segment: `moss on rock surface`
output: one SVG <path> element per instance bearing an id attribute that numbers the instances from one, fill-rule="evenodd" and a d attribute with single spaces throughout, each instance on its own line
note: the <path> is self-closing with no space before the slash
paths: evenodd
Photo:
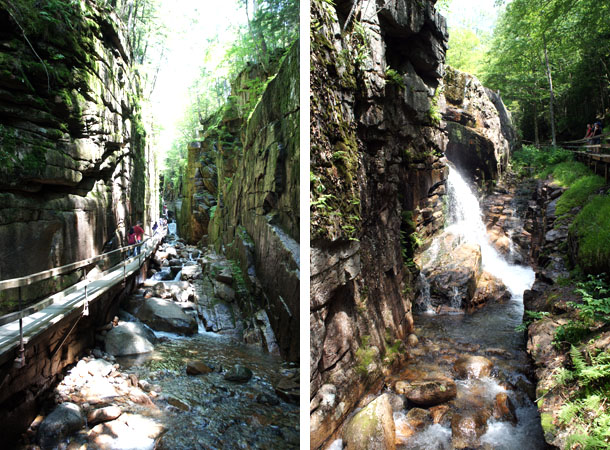
<path id="1" fill-rule="evenodd" d="M 88 1 L 56 0 L 42 3 L 31 0 L 15 0 L 0 7 L 0 37 L 4 43 L 0 51 L 0 245 L 14 256 L 0 260 L 0 279 L 13 278 L 69 263 L 98 254 L 111 238 L 116 246 L 123 241 L 125 227 L 137 220 L 143 220 L 147 226 L 151 217 L 158 214 L 158 202 L 154 198 L 157 184 L 156 163 L 146 139 L 139 112 L 139 83 L 125 47 L 124 26 L 111 11 Z"/>

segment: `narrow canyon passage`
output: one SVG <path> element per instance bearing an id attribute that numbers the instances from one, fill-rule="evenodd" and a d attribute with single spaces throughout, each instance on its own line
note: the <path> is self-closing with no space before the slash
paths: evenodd
<path id="1" fill-rule="evenodd" d="M 235 448 L 297 448 L 299 444 L 299 63 L 298 1 L 229 1 L 211 8 L 196 0 L 55 0 L 51 1 L 7 0 L 0 2 L 0 295 L 0 427 L 7 448 L 39 448 L 76 447 L 148 449 Z"/>

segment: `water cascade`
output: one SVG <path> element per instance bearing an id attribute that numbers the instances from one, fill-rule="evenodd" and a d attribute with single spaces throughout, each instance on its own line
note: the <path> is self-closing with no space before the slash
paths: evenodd
<path id="1" fill-rule="evenodd" d="M 442 257 L 438 240 L 450 232 L 462 243 L 480 247 L 483 270 L 499 278 L 506 285 L 511 295 L 506 302 L 491 302 L 472 314 L 452 314 L 436 315 L 430 305 L 430 285 L 420 276 L 419 314 L 415 317 L 416 333 L 421 343 L 411 351 L 413 358 L 401 374 L 408 380 L 449 377 L 454 379 L 457 387 L 457 395 L 449 404 L 447 416 L 427 426 L 414 428 L 413 422 L 409 420 L 409 413 L 415 406 L 408 401 L 406 409 L 394 412 L 398 449 L 449 449 L 472 445 L 506 450 L 518 448 L 539 449 L 545 448 L 537 409 L 525 391 L 532 392 L 534 386 L 525 376 L 528 366 L 523 335 L 514 329 L 522 323 L 523 307 L 523 291 L 532 285 L 535 273 L 528 267 L 510 264 L 489 242 L 477 197 L 455 168 L 450 167 L 448 181 L 448 226 L 443 234 L 433 241 L 423 257 L 428 263 Z M 481 356 L 491 361 L 494 367 L 486 376 L 463 378 L 456 375 L 455 362 L 465 358 Z M 495 415 L 497 399 L 506 395 L 514 407 L 515 419 L 511 420 Z M 473 417 L 482 424 L 469 434 L 456 418 Z M 460 307 L 456 288 L 448 289 L 451 310 Z"/>
<path id="2" fill-rule="evenodd" d="M 479 201 L 468 184 L 456 169 L 450 166 L 448 180 L 447 179 L 449 202 L 449 225 L 446 229 L 447 232 L 452 232 L 464 239 L 465 241 L 479 245 L 481 249 L 483 268 L 502 280 L 514 296 L 522 296 L 524 290 L 529 289 L 534 280 L 534 271 L 529 267 L 511 264 L 507 262 L 491 244 L 487 236 L 486 228 L 483 222 Z"/>

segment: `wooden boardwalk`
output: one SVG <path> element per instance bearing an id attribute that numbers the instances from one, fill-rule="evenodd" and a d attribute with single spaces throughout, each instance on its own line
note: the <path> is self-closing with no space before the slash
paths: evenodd
<path id="1" fill-rule="evenodd" d="M 159 233 L 146 241 L 142 246 L 142 253 L 124 261 L 104 272 L 95 280 L 84 280 L 79 282 L 63 291 L 49 297 L 38 303 L 40 310 L 35 306 L 2 317 L 4 323 L 0 327 L 0 361 L 4 361 L 15 355 L 15 349 L 19 354 L 19 348 L 26 345 L 36 337 L 76 312 L 84 315 L 88 315 L 88 305 L 117 285 L 123 283 L 128 278 L 139 271 L 146 260 L 150 257 L 163 237 L 164 233 Z M 19 279 L 2 281 L 0 285 L 11 287 L 17 283 L 24 284 L 29 279 L 40 279 L 39 273 L 31 276 Z M 69 266 L 79 266 L 79 262 Z M 20 358 L 18 354 L 16 363 Z M 125 248 L 120 251 L 129 250 Z"/>

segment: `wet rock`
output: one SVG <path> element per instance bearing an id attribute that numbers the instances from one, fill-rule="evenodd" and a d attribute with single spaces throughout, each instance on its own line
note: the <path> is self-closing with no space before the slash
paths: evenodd
<path id="1" fill-rule="evenodd" d="M 220 282 L 214 281 L 214 295 L 219 298 L 229 303 L 234 301 L 236 297 L 236 292 L 232 288 L 225 284 Z"/>
<path id="2" fill-rule="evenodd" d="M 164 426 L 151 419 L 140 415 L 130 414 L 122 414 L 118 419 L 96 425 L 89 433 L 89 438 L 100 448 L 109 449 L 124 448 L 128 448 L 132 450 L 151 450 L 155 448 L 155 441 L 164 431 Z"/>
<path id="3" fill-rule="evenodd" d="M 300 396 L 299 371 L 295 370 L 294 372 L 282 376 L 279 380 L 274 386 L 275 391 L 278 396 L 286 401 L 290 403 L 298 404 Z"/>
<path id="4" fill-rule="evenodd" d="M 461 243 L 459 238 L 451 233 L 446 233 L 438 240 L 439 248 L 436 254 L 424 253 L 421 257 L 422 270 L 430 285 L 431 299 L 432 305 L 436 306 L 444 304 L 458 307 L 467 305 L 474 295 L 478 280 L 481 274 L 482 261 L 480 248 L 477 244 Z"/>
<path id="5" fill-rule="evenodd" d="M 256 396 L 256 401 L 261 404 L 271 406 L 275 406 L 279 404 L 280 402 L 278 398 L 272 395 L 270 395 L 265 393 L 261 393 Z"/>
<path id="6" fill-rule="evenodd" d="M 481 412 L 463 413 L 455 413 L 451 421 L 452 439 L 453 448 L 460 449 L 477 448 L 479 444 L 479 439 L 487 431 L 487 420 L 489 416 L 487 413 Z"/>
<path id="7" fill-rule="evenodd" d="M 148 396 L 148 395 L 138 388 L 130 389 L 129 395 L 129 399 L 135 403 L 146 406 L 154 407 L 154 404 Z"/>
<path id="8" fill-rule="evenodd" d="M 512 402 L 506 393 L 497 393 L 494 404 L 493 413 L 494 418 L 501 421 L 507 421 L 513 424 L 517 424 L 517 418 L 514 406 Z"/>
<path id="9" fill-rule="evenodd" d="M 457 393 L 457 388 L 455 382 L 447 378 L 441 378 L 437 379 L 422 380 L 407 382 L 409 381 L 398 381 L 395 385 L 394 389 L 397 393 L 402 394 L 411 402 L 420 406 L 432 406 L 449 401 L 455 397 Z"/>
<path id="10" fill-rule="evenodd" d="M 439 405 L 429 408 L 433 423 L 438 424 L 444 422 L 449 415 L 450 409 L 449 405 Z"/>
<path id="11" fill-rule="evenodd" d="M 491 301 L 498 302 L 504 302 L 510 300 L 511 296 L 510 292 L 501 280 L 488 272 L 484 271 L 478 280 L 475 292 L 468 304 L 469 308 L 478 308 Z"/>
<path id="12" fill-rule="evenodd" d="M 79 430 L 85 426 L 85 421 L 79 406 L 73 403 L 66 402 L 59 405 L 42 421 L 37 433 L 37 440 L 42 449 L 50 449 L 56 447 L 60 440 L 64 437 Z"/>
<path id="13" fill-rule="evenodd" d="M 191 409 L 190 404 L 186 401 L 175 396 L 168 396 L 167 398 L 167 402 L 171 405 L 183 411 L 188 411 Z"/>
<path id="14" fill-rule="evenodd" d="M 113 368 L 113 364 L 109 362 L 102 359 L 96 359 L 87 363 L 87 369 L 88 373 L 92 375 L 92 376 L 99 375 L 103 377 L 108 376 L 112 372 Z"/>
<path id="15" fill-rule="evenodd" d="M 406 409 L 407 407 L 407 402 L 404 396 L 393 393 L 388 393 L 390 403 L 394 412 L 400 412 Z"/>
<path id="16" fill-rule="evenodd" d="M 415 334 L 409 334 L 409 335 L 407 338 L 407 342 L 410 347 L 414 347 L 418 345 L 419 341 L 419 340 Z"/>
<path id="17" fill-rule="evenodd" d="M 105 344 L 106 352 L 114 356 L 121 356 L 145 353 L 152 351 L 157 340 L 153 333 L 146 327 L 136 322 L 123 322 L 109 331 L 105 338 Z"/>
<path id="18" fill-rule="evenodd" d="M 240 382 L 246 382 L 250 380 L 253 376 L 253 372 L 248 368 L 241 365 L 236 365 L 231 369 L 224 375 L 224 379 L 229 381 Z"/>
<path id="19" fill-rule="evenodd" d="M 420 431 L 432 422 L 432 417 L 429 411 L 424 409 L 418 408 L 413 408 L 409 410 L 406 416 L 406 420 L 411 427 L 416 430 Z"/>
<path id="20" fill-rule="evenodd" d="M 109 402 L 120 395 L 115 385 L 107 378 L 94 377 L 80 390 L 80 394 L 91 404 L 101 404 Z"/>
<path id="21" fill-rule="evenodd" d="M 198 328 L 196 318 L 188 315 L 175 303 L 157 298 L 144 299 L 144 303 L 135 312 L 136 317 L 155 330 L 170 332 L 186 335 L 191 335 L 196 333 Z"/>
<path id="22" fill-rule="evenodd" d="M 343 431 L 343 440 L 346 445 L 346 449 L 353 450 L 392 450 L 396 448 L 394 439 L 395 431 L 395 427 L 392 409 L 388 396 L 385 394 L 380 396 L 354 415 L 345 427 Z"/>
<path id="23" fill-rule="evenodd" d="M 190 375 L 194 375 L 207 374 L 213 372 L 213 369 L 208 366 L 202 361 L 188 361 L 186 368 L 186 373 Z"/>
<path id="24" fill-rule="evenodd" d="M 93 426 L 99 423 L 105 422 L 113 420 L 117 418 L 122 414 L 122 410 L 117 406 L 110 406 L 102 408 L 95 409 L 90 412 L 87 417 L 87 422 L 89 426 Z"/>
<path id="25" fill-rule="evenodd" d="M 487 358 L 480 356 L 469 356 L 460 357 L 454 364 L 453 368 L 459 378 L 467 379 L 468 378 L 482 378 L 490 375 L 494 364 Z"/>
<path id="26" fill-rule="evenodd" d="M 182 280 L 189 280 L 198 279 L 202 278 L 202 271 L 200 266 L 196 265 L 187 265 L 182 268 L 181 279 Z"/>

